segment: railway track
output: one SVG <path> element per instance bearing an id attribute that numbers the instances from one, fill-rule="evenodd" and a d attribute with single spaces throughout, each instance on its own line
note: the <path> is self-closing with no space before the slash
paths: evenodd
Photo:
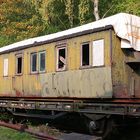
<path id="1" fill-rule="evenodd" d="M 33 129 L 28 128 L 28 126 L 23 124 L 13 124 L 6 122 L 0 121 L 0 126 L 2 126 L 16 130 L 22 132 L 26 132 L 30 134 L 34 137 L 40 140 L 59 140 L 59 139 L 48 135 L 45 133 L 38 132 L 33 130 Z"/>

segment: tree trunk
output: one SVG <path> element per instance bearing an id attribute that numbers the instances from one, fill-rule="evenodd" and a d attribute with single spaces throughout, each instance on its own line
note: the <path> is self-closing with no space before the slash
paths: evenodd
<path id="1" fill-rule="evenodd" d="M 96 21 L 100 19 L 99 15 L 98 6 L 99 0 L 92 0 L 94 4 L 94 14 Z"/>
<path id="2" fill-rule="evenodd" d="M 65 3 L 66 9 L 66 13 L 68 16 L 68 18 L 70 23 L 70 27 L 73 27 L 74 23 L 74 4 L 73 0 L 66 0 Z"/>

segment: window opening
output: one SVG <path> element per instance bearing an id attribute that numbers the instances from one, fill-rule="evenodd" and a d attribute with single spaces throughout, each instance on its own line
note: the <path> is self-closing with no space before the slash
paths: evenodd
<path id="1" fill-rule="evenodd" d="M 22 72 L 22 56 L 18 56 L 20 57 L 17 57 L 17 74 L 21 74 Z"/>
<path id="2" fill-rule="evenodd" d="M 44 72 L 45 70 L 45 60 L 46 56 L 45 52 L 40 52 L 39 55 L 39 70 L 40 72 Z"/>
<path id="3" fill-rule="evenodd" d="M 82 63 L 81 61 L 82 65 L 83 66 L 88 66 L 89 64 L 89 59 L 90 61 L 89 56 L 89 44 L 83 44 L 82 47 L 82 61 L 81 59 Z"/>
<path id="4" fill-rule="evenodd" d="M 32 53 L 31 56 L 31 72 L 37 72 L 37 53 Z"/>
<path id="5" fill-rule="evenodd" d="M 4 76 L 8 76 L 8 59 L 6 59 L 8 58 L 4 59 L 4 69 L 3 74 Z"/>
<path id="6" fill-rule="evenodd" d="M 66 48 L 64 47 L 62 48 L 58 48 L 58 53 L 57 51 L 58 56 L 57 61 L 57 69 L 60 70 L 65 70 L 66 66 Z"/>
<path id="7" fill-rule="evenodd" d="M 92 57 L 93 61 L 93 66 L 103 66 L 104 64 L 104 39 L 100 39 L 102 40 L 97 40 L 93 41 L 93 59 Z"/>

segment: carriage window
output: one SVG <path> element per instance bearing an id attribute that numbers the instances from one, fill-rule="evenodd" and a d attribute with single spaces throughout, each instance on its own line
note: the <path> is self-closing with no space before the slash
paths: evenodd
<path id="1" fill-rule="evenodd" d="M 57 48 L 57 70 L 65 70 L 66 68 L 66 47 L 60 47 L 62 48 Z"/>
<path id="2" fill-rule="evenodd" d="M 104 40 L 103 39 L 99 40 L 93 41 L 93 66 L 103 66 L 104 64 Z"/>
<path id="3" fill-rule="evenodd" d="M 20 55 L 18 55 L 16 59 L 16 74 L 21 74 L 22 72 L 22 56 Z"/>
<path id="4" fill-rule="evenodd" d="M 89 43 L 85 43 L 87 44 L 82 44 L 82 50 L 81 54 L 82 52 L 81 56 L 82 54 L 81 62 L 81 66 L 88 66 L 89 64 L 89 59 L 90 61 L 89 56 Z"/>
<path id="5" fill-rule="evenodd" d="M 32 53 L 31 56 L 31 71 L 32 73 L 37 72 L 37 53 Z"/>
<path id="6" fill-rule="evenodd" d="M 45 62 L 46 54 L 45 52 L 39 52 L 39 72 L 45 72 L 45 66 L 46 60 Z"/>
<path id="7" fill-rule="evenodd" d="M 8 58 L 4 59 L 4 63 L 3 68 L 4 66 L 4 71 L 3 76 L 8 76 L 8 59 L 6 59 Z"/>

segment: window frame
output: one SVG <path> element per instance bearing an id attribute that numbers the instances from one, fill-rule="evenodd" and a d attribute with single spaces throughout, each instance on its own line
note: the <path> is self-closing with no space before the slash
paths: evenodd
<path id="1" fill-rule="evenodd" d="M 80 68 L 87 68 L 91 67 L 91 42 L 89 41 L 85 42 L 82 42 L 80 48 Z M 88 44 L 89 46 L 89 65 L 83 65 L 83 45 L 85 45 Z"/>
<path id="2" fill-rule="evenodd" d="M 15 72 L 17 72 L 14 74 L 18 75 L 22 75 L 23 73 L 23 66 L 24 68 L 23 63 L 23 54 L 16 54 L 16 68 Z M 21 60 L 22 63 L 21 64 L 21 73 L 18 73 L 18 58 L 21 58 L 22 62 Z"/>
<path id="3" fill-rule="evenodd" d="M 46 72 L 46 51 L 39 51 L 38 54 L 38 71 L 39 73 L 43 73 Z M 41 66 L 40 68 L 40 62 L 41 54 L 45 54 L 45 60 L 44 58 L 45 62 L 43 63 L 45 63 L 44 70 L 40 70 Z"/>
<path id="4" fill-rule="evenodd" d="M 66 44 L 62 44 L 64 45 L 60 45 L 56 47 L 56 71 L 65 71 L 67 68 L 67 48 Z M 63 68 L 59 68 L 59 64 L 58 66 L 59 62 L 59 50 L 63 50 L 61 49 L 65 49 L 65 63 Z"/>
<path id="5" fill-rule="evenodd" d="M 30 70 L 31 74 L 32 74 L 38 73 L 38 53 L 37 52 L 34 52 L 30 53 Z M 35 53 L 36 55 L 36 71 L 32 71 L 33 66 L 32 63 L 32 57 Z"/>

